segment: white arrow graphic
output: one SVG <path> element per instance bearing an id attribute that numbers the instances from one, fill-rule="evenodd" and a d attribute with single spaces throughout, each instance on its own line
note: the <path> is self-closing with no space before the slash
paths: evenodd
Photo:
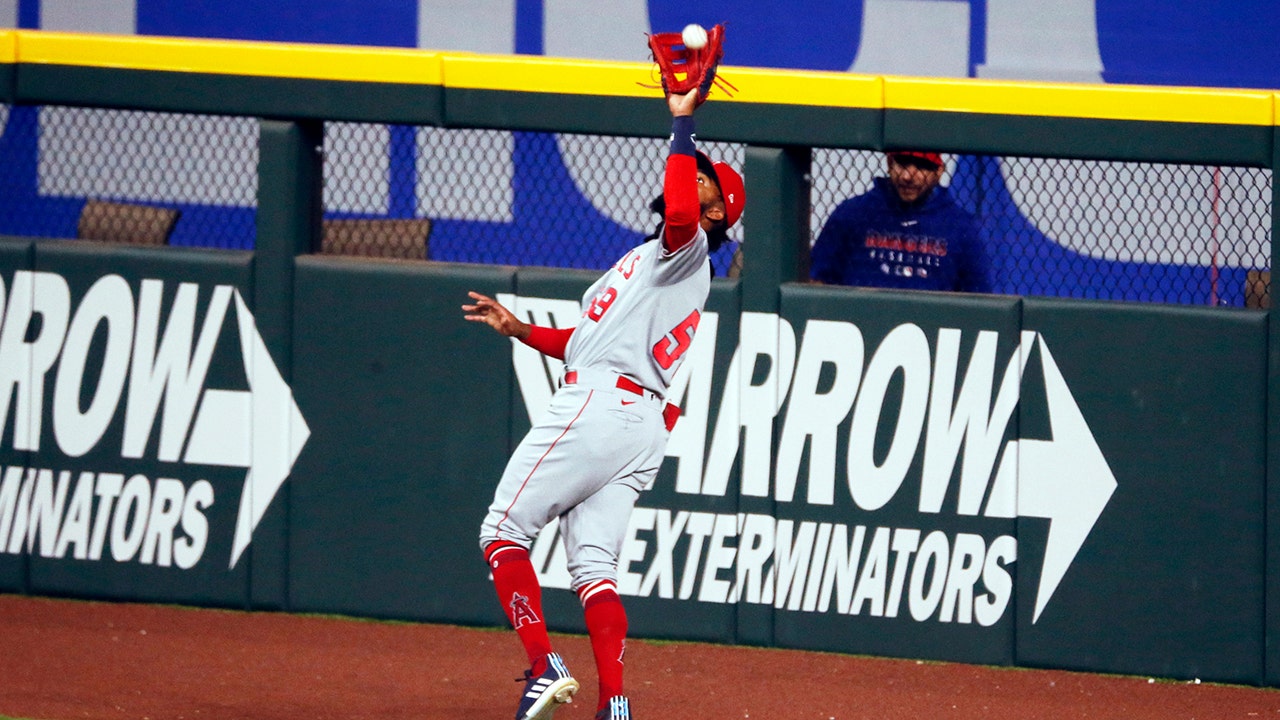
<path id="1" fill-rule="evenodd" d="M 1047 518 L 1050 523 L 1041 575 L 1032 622 L 1037 621 L 1116 488 L 1117 483 L 1042 336 L 1037 335 L 1041 356 L 1052 439 L 1010 441 L 1005 457 L 1017 458 L 1020 478 L 1017 495 L 1017 514 L 1024 517 Z M 1025 352 L 1030 350 L 1024 340 Z"/>
<path id="2" fill-rule="evenodd" d="M 187 463 L 247 468 L 229 567 L 234 568 L 252 538 L 253 531 L 291 470 L 309 436 L 309 429 L 293 397 L 292 392 L 281 376 L 256 328 L 256 323 L 240 293 L 235 291 L 236 314 L 249 391 L 205 390 L 184 458 Z"/>

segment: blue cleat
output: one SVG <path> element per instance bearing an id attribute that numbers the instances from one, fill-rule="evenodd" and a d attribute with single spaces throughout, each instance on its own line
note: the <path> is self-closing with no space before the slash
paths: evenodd
<path id="1" fill-rule="evenodd" d="M 560 705 L 572 702 L 573 695 L 579 690 L 579 683 L 570 674 L 561 656 L 556 653 L 549 653 L 546 657 L 546 670 L 541 674 L 535 677 L 531 670 L 526 670 L 523 679 L 526 683 L 519 707 L 515 716 L 516 720 L 551 720 L 555 711 Z"/>

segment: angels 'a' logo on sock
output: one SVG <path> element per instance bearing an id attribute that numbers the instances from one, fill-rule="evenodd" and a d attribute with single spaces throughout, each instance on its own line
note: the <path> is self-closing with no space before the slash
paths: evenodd
<path id="1" fill-rule="evenodd" d="M 526 624 L 542 622 L 537 614 L 529 604 L 528 597 L 522 595 L 516 592 L 509 603 L 513 625 L 517 629 Z"/>
<path id="2" fill-rule="evenodd" d="M 624 664 L 624 660 L 626 649 L 626 643 L 625 638 L 622 642 L 622 646 L 617 661 L 620 664 Z"/>

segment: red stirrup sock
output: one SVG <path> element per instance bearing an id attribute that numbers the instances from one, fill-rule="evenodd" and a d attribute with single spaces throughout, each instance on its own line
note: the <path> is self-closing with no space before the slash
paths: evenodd
<path id="1" fill-rule="evenodd" d="M 597 712 L 607 706 L 611 697 L 623 694 L 624 655 L 627 630 L 627 617 L 613 581 L 602 580 L 580 588 L 578 593 L 584 608 L 585 621 L 592 646 L 599 678 L 599 701 Z"/>
<path id="2" fill-rule="evenodd" d="M 507 616 L 526 650 L 533 673 L 539 676 L 545 669 L 545 656 L 553 650 L 542 615 L 541 598 L 541 588 L 527 551 L 521 546 L 505 541 L 497 541 L 485 547 L 485 557 L 493 575 L 495 590 Z"/>

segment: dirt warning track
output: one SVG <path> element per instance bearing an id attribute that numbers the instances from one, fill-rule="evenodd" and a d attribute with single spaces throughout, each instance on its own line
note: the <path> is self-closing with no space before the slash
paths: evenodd
<path id="1" fill-rule="evenodd" d="M 506 720 L 514 713 L 524 659 L 516 639 L 507 632 L 439 625 L 377 622 L 265 612 L 242 612 L 128 603 L 96 602 L 0 595 L 0 714 L 36 720 L 364 720 Z M 997 718 L 1123 718 L 1133 720 L 1280 718 L 1280 690 L 1174 682 L 1061 671 L 997 668 L 785 650 L 631 640 L 627 649 L 628 687 L 636 720 L 750 719 L 769 720 L 893 720 Z M 556 720 L 592 720 L 596 691 L 589 643 L 584 636 L 556 636 L 556 645 L 584 686 L 576 702 L 557 713 Z"/>

